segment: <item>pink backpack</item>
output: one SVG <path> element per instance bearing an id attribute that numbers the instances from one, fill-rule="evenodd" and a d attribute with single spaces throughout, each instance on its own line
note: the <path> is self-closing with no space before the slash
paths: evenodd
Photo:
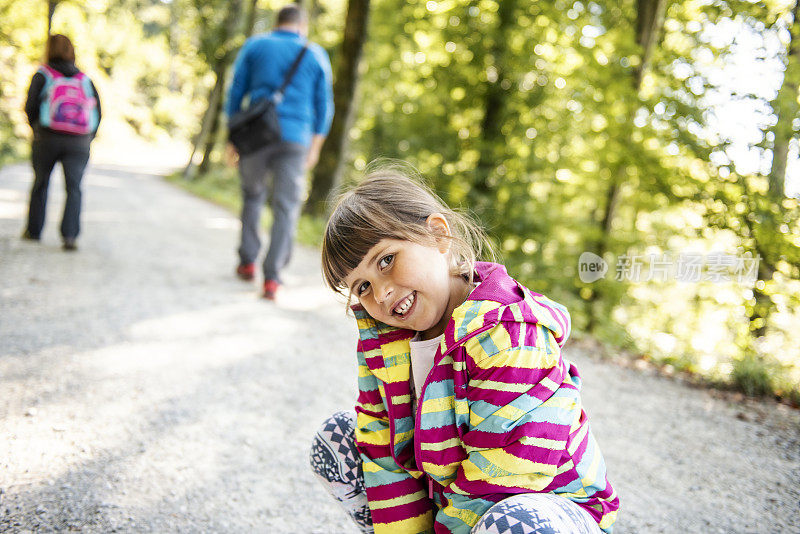
<path id="1" fill-rule="evenodd" d="M 90 79 L 84 74 L 80 72 L 73 76 L 67 76 L 44 64 L 39 70 L 46 78 L 40 111 L 39 120 L 42 126 L 57 132 L 79 135 L 84 135 L 94 132 L 97 127 L 99 119 L 96 104 L 96 100 Z"/>

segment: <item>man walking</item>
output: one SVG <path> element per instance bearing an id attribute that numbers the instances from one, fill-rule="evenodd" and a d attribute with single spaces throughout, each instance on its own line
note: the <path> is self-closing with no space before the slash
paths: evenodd
<path id="1" fill-rule="evenodd" d="M 229 118 L 241 109 L 243 98 L 249 96 L 250 105 L 273 96 L 279 89 L 295 60 L 304 53 L 277 109 L 283 139 L 239 158 L 232 144 L 228 145 L 228 160 L 238 160 L 243 200 L 241 216 L 242 230 L 237 275 L 244 280 L 253 280 L 255 276 L 255 261 L 261 249 L 259 230 L 262 207 L 269 196 L 273 217 L 269 246 L 263 264 L 263 298 L 274 300 L 281 281 L 280 272 L 289 262 L 305 188 L 305 172 L 316 165 L 324 139 L 330 127 L 333 111 L 330 60 L 323 48 L 306 40 L 308 25 L 306 13 L 301 7 L 291 4 L 278 11 L 274 29 L 269 33 L 252 37 L 245 42 L 237 58 L 225 112 Z"/>

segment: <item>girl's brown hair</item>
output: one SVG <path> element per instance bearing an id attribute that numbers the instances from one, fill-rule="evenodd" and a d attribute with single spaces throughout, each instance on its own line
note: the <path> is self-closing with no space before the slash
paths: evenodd
<path id="1" fill-rule="evenodd" d="M 361 261 L 369 250 L 383 239 L 407 240 L 427 245 L 442 237 L 434 234 L 428 229 L 427 220 L 432 213 L 440 213 L 446 218 L 452 235 L 450 252 L 453 260 L 453 274 L 465 275 L 472 283 L 474 263 L 483 253 L 493 260 L 493 249 L 483 230 L 467 216 L 451 209 L 426 186 L 408 177 L 417 175 L 405 165 L 381 163 L 379 168 L 368 171 L 363 181 L 340 196 L 334 207 L 325 231 L 322 249 L 322 266 L 324 278 L 328 286 L 341 295 L 346 286 L 344 279 Z"/>
<path id="2" fill-rule="evenodd" d="M 62 61 L 75 62 L 75 55 L 74 48 L 69 38 L 61 34 L 54 34 L 49 36 L 46 46 L 46 62 L 51 63 L 57 61 Z"/>

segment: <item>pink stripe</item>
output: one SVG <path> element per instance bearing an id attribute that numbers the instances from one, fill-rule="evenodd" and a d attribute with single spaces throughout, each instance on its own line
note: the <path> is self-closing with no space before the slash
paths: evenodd
<path id="1" fill-rule="evenodd" d="M 390 524 L 390 523 L 420 516 L 428 512 L 432 512 L 433 505 L 427 498 L 427 494 L 425 497 L 410 503 L 382 509 L 372 510 L 373 523 L 382 524 Z M 372 501 L 372 497 L 367 497 Z"/>
<path id="2" fill-rule="evenodd" d="M 375 445 L 367 444 L 357 441 L 356 442 L 356 447 L 359 452 L 363 454 L 367 457 L 373 459 L 388 458 L 389 447 L 386 445 Z"/>
<path id="3" fill-rule="evenodd" d="M 434 463 L 437 465 L 444 465 L 462 461 L 468 456 L 461 446 L 454 446 L 438 451 L 422 451 L 423 461 L 429 460 L 429 463 Z M 432 458 L 435 462 L 430 462 Z M 426 443 L 432 443 L 427 441 L 426 441 Z"/>
<path id="4" fill-rule="evenodd" d="M 384 500 L 393 498 L 404 495 L 409 495 L 426 488 L 426 485 L 421 481 L 414 478 L 409 475 L 407 478 L 388 484 L 367 488 L 368 495 L 370 500 Z"/>
<path id="5" fill-rule="evenodd" d="M 419 443 L 440 443 L 456 437 L 458 436 L 456 427 L 452 425 L 448 425 L 443 427 L 417 431 L 417 438 L 422 441 Z"/>
<path id="6" fill-rule="evenodd" d="M 569 430 L 569 426 L 552 423 L 541 422 L 535 423 L 531 422 L 515 427 L 511 432 L 500 435 L 496 433 L 476 430 L 469 431 L 464 435 L 463 440 L 464 444 L 468 446 L 484 448 L 490 448 L 513 442 L 518 441 L 523 437 L 532 437 L 559 440 L 563 440 Z M 497 438 L 503 437 L 502 441 Z"/>

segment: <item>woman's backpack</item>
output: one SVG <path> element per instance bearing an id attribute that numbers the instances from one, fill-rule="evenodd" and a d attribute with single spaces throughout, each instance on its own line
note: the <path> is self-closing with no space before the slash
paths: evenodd
<path id="1" fill-rule="evenodd" d="M 42 91 L 42 99 L 39 117 L 39 121 L 42 126 L 56 132 L 78 135 L 84 135 L 94 132 L 98 124 L 97 103 L 91 81 L 84 73 L 80 72 L 73 76 L 67 76 L 44 64 L 39 70 L 45 77 L 46 81 Z"/>

